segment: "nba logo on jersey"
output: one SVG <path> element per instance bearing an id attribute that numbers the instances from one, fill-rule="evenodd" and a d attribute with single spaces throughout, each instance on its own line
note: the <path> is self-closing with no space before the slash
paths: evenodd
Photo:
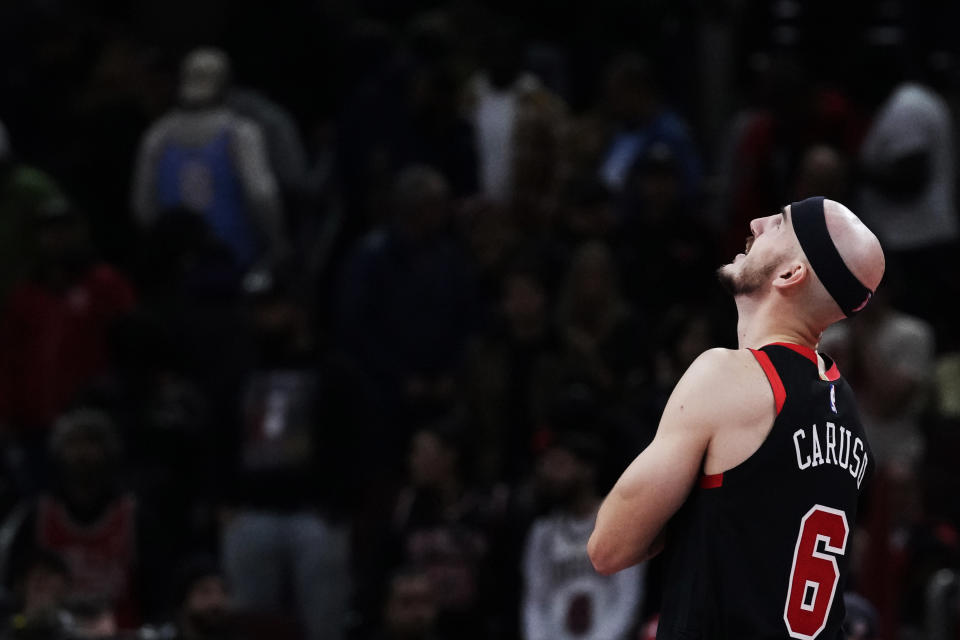
<path id="1" fill-rule="evenodd" d="M 830 401 L 831 409 L 836 415 L 838 412 L 836 405 L 835 385 L 831 384 L 830 387 Z"/>

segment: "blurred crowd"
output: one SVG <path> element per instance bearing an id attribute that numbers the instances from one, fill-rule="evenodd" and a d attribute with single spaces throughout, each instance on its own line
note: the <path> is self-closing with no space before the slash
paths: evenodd
<path id="1" fill-rule="evenodd" d="M 656 632 L 662 569 L 656 560 L 610 577 L 595 574 L 585 552 L 599 501 L 628 462 L 651 440 L 667 396 L 686 367 L 707 347 L 736 345 L 734 307 L 717 285 L 714 270 L 742 249 L 748 221 L 812 194 L 848 203 L 883 240 L 888 276 L 864 314 L 825 333 L 820 349 L 832 355 L 856 391 L 878 465 L 851 547 L 854 575 L 846 594 L 850 640 L 956 639 L 960 542 L 960 371 L 956 127 L 960 111 L 960 65 L 948 27 L 960 11 L 943 1 L 929 11 L 901 1 L 835 3 L 778 1 L 583 3 L 280 0 L 258 7 L 221 0 L 146 2 L 19 0 L 0 6 L 0 638 L 60 638 L 392 640 L 652 640 Z"/>

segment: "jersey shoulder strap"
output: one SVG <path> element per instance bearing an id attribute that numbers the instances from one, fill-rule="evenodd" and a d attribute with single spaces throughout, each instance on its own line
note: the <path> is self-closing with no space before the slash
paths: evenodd
<path id="1" fill-rule="evenodd" d="M 773 391 L 776 409 L 776 414 L 779 416 L 786 399 L 786 390 L 777 369 L 764 347 L 760 349 L 749 349 L 763 370 Z"/>
<path id="2" fill-rule="evenodd" d="M 828 382 L 834 382 L 840 379 L 841 375 L 835 362 L 827 356 L 817 353 L 814 349 L 791 343 L 780 342 L 768 344 L 758 349 L 749 349 L 762 368 L 774 393 L 778 417 L 792 388 L 799 384 L 806 385 L 809 380 L 820 380 Z"/>

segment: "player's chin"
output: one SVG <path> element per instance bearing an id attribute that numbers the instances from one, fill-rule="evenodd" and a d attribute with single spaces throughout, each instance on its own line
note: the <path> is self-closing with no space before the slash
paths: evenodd
<path id="1" fill-rule="evenodd" d="M 731 274 L 738 270 L 739 266 L 735 258 L 734 261 L 724 264 L 718 268 L 718 272 L 721 272 Z"/>
<path id="2" fill-rule="evenodd" d="M 735 295 L 737 290 L 737 269 L 732 262 L 719 267 L 716 271 L 717 278 L 723 288 L 732 295 Z"/>

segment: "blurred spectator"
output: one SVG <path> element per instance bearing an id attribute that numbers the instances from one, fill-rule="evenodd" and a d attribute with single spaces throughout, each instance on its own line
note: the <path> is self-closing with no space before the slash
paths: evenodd
<path id="1" fill-rule="evenodd" d="M 560 98 L 545 88 L 537 77 L 522 71 L 523 45 L 512 28 L 499 25 L 486 43 L 482 68 L 471 78 L 466 95 L 467 108 L 477 133 L 481 193 L 492 201 L 509 203 L 524 190 L 548 192 L 556 176 L 555 169 L 565 114 L 565 106 Z M 542 176 L 532 176 L 530 172 L 541 172 Z"/>
<path id="2" fill-rule="evenodd" d="M 203 219 L 188 211 L 171 211 L 162 218 L 140 244 L 135 272 L 141 294 L 137 311 L 114 330 L 112 372 L 88 394 L 89 400 L 107 408 L 125 428 L 125 451 L 131 484 L 154 515 L 170 527 L 166 542 L 171 550 L 212 545 L 218 534 L 215 518 L 215 503 L 222 495 L 234 451 L 226 446 L 236 431 L 241 390 L 252 347 L 241 305 L 241 275 L 228 251 L 211 234 Z"/>
<path id="3" fill-rule="evenodd" d="M 616 210 L 611 193 L 598 177 L 584 177 L 567 185 L 561 207 L 560 230 L 566 243 L 572 247 L 588 240 L 608 240 L 617 222 Z"/>
<path id="4" fill-rule="evenodd" d="M 576 193 L 582 190 L 598 194 L 597 186 L 601 187 L 609 199 L 614 198 L 616 192 L 610 189 L 602 176 L 598 173 L 597 168 L 606 150 L 608 132 L 603 120 L 605 114 L 588 112 L 584 114 L 572 114 L 562 141 L 562 149 L 559 171 L 561 184 L 564 191 Z"/>
<path id="5" fill-rule="evenodd" d="M 21 559 L 18 574 L 13 579 L 13 592 L 15 596 L 15 612 L 3 637 L 36 637 L 48 630 L 52 634 L 68 622 L 63 608 L 66 597 L 70 589 L 70 570 L 62 558 L 55 553 L 39 550 L 31 558 Z"/>
<path id="6" fill-rule="evenodd" d="M 861 416 L 877 463 L 881 466 L 896 463 L 912 467 L 918 464 L 924 453 L 924 432 L 922 419 L 932 399 L 935 337 L 932 327 L 926 321 L 893 308 L 890 300 L 892 283 L 877 291 L 856 322 L 840 322 L 823 333 L 820 347 L 832 355 L 856 392 Z"/>
<path id="7" fill-rule="evenodd" d="M 176 589 L 176 607 L 175 620 L 171 628 L 162 628 L 162 635 L 170 640 L 222 640 L 229 637 L 236 637 L 236 633 L 229 633 L 229 621 L 228 610 L 230 601 L 223 575 L 214 559 L 201 555 L 188 558 L 179 568 Z"/>
<path id="8" fill-rule="evenodd" d="M 134 628 L 157 601 L 157 590 L 164 588 L 157 568 L 164 566 L 162 547 L 155 545 L 153 536 L 162 536 L 131 493 L 125 489 L 119 477 L 119 466 L 122 460 L 119 436 L 113 424 L 106 415 L 94 410 L 78 409 L 61 417 L 53 433 L 50 444 L 54 470 L 50 490 L 23 504 L 11 514 L 5 526 L 14 532 L 4 555 L 8 574 L 18 572 L 17 562 L 30 558 L 39 550 L 56 553 L 63 558 L 71 572 L 70 597 L 102 599 L 121 628 Z"/>
<path id="9" fill-rule="evenodd" d="M 424 571 L 415 569 L 400 569 L 388 580 L 386 601 L 383 607 L 381 629 L 374 636 L 374 640 L 439 640 L 440 636 L 436 633 L 437 609 L 437 597 L 435 588 L 429 577 Z"/>
<path id="10" fill-rule="evenodd" d="M 431 581 L 437 607 L 437 631 L 444 637 L 468 639 L 498 637 L 507 631 L 500 628 L 502 613 L 497 608 L 499 601 L 493 585 L 510 583 L 501 581 L 500 571 L 510 572 L 512 568 L 493 562 L 497 552 L 507 497 L 501 487 L 490 492 L 478 490 L 470 480 L 471 461 L 469 441 L 459 420 L 449 418 L 416 431 L 411 441 L 408 455 L 409 477 L 396 499 L 391 530 L 393 559 L 392 566 L 408 566 L 424 571 Z"/>
<path id="11" fill-rule="evenodd" d="M 84 594 L 70 600 L 67 604 L 67 608 L 70 618 L 67 635 L 70 640 L 114 640 L 121 628 L 109 600 L 99 597 L 94 597 Z"/>
<path id="12" fill-rule="evenodd" d="M 90 232 L 100 250 L 117 262 L 124 262 L 135 254 L 136 246 L 132 241 L 134 226 L 130 214 L 130 181 L 133 165 L 131 161 L 143 132 L 166 105 L 171 86 L 166 59 L 152 44 L 147 44 L 134 31 L 117 24 L 103 25 L 99 32 L 104 41 L 98 49 L 78 52 L 81 59 L 87 56 L 85 76 L 75 93 L 59 96 L 66 108 L 65 117 L 50 130 L 51 122 L 44 120 L 41 139 L 54 146 L 54 153 L 44 158 L 44 168 L 53 174 L 70 197 L 81 209 L 97 213 L 90 220 Z"/>
<path id="13" fill-rule="evenodd" d="M 880 637 L 878 633 L 878 617 L 875 608 L 864 598 L 856 593 L 848 592 L 843 595 L 844 603 L 846 610 L 846 620 L 844 624 L 846 631 L 846 640 L 876 640 Z"/>
<path id="14" fill-rule="evenodd" d="M 567 376 L 588 384 L 604 397 L 615 402 L 625 399 L 624 393 L 634 376 L 644 377 L 643 370 L 648 364 L 648 351 L 642 319 L 631 309 L 620 289 L 619 278 L 610 249 L 600 241 L 590 241 L 579 247 L 572 260 L 558 302 L 557 314 L 560 334 L 565 348 L 565 369 Z"/>
<path id="15" fill-rule="evenodd" d="M 231 249 L 238 264 L 247 269 L 266 255 L 274 263 L 282 261 L 287 250 L 286 232 L 277 182 L 270 165 L 267 145 L 260 127 L 252 121 L 238 115 L 224 103 L 229 83 L 229 60 L 224 52 L 214 49 L 197 49 L 183 60 L 180 84 L 180 106 L 157 122 L 144 135 L 138 155 L 132 193 L 132 209 L 141 228 L 151 228 L 165 210 L 183 206 L 204 217 L 216 236 Z"/>
<path id="16" fill-rule="evenodd" d="M 234 260 L 229 247 L 216 237 L 204 219 L 187 208 L 166 210 L 144 236 L 140 245 L 140 255 L 134 266 L 135 275 L 145 297 L 170 302 L 171 298 L 185 297 L 197 301 L 223 301 L 236 297 L 239 292 L 243 273 Z"/>
<path id="17" fill-rule="evenodd" d="M 538 81 L 533 76 L 521 75 L 522 46 L 515 36 L 503 30 L 493 36 L 490 43 L 485 68 L 476 74 L 467 90 L 467 108 L 477 131 L 481 194 L 494 201 L 509 202 L 513 187 L 514 137 L 519 99 L 523 92 L 539 88 Z"/>
<path id="18" fill-rule="evenodd" d="M 4 304 L 14 282 L 25 276 L 35 256 L 36 247 L 31 241 L 31 225 L 39 209 L 58 206 L 64 198 L 59 188 L 51 178 L 41 171 L 18 160 L 12 148 L 8 133 L 0 121 L 0 304 Z"/>
<path id="19" fill-rule="evenodd" d="M 935 368 L 934 394 L 936 401 L 935 410 L 927 423 L 926 446 L 927 455 L 924 461 L 924 487 L 928 505 L 931 512 L 951 522 L 960 523 L 960 502 L 954 498 L 960 493 L 960 473 L 957 473 L 955 452 L 960 450 L 960 378 L 960 353 L 952 351 L 938 358 Z"/>
<path id="20" fill-rule="evenodd" d="M 601 499 L 597 484 L 597 475 L 602 453 L 599 440 L 586 434 L 560 434 L 541 455 L 537 463 L 537 473 L 552 507 L 550 514 L 536 520 L 528 537 L 523 562 L 525 588 L 523 600 L 523 637 L 527 640 L 549 640 L 583 638 L 615 640 L 628 638 L 643 600 L 644 565 L 638 565 L 611 576 L 602 576 L 596 573 L 586 553 L 586 547 Z"/>
<path id="21" fill-rule="evenodd" d="M 257 124 L 262 132 L 271 168 L 282 196 L 285 211 L 290 211 L 302 202 L 308 190 L 307 155 L 296 122 L 291 114 L 281 105 L 273 101 L 261 92 L 248 87 L 230 86 L 226 92 L 225 104 L 228 110 Z"/>
<path id="22" fill-rule="evenodd" d="M 883 243 L 889 257 L 899 258 L 910 286 L 902 291 L 902 299 L 896 301 L 899 306 L 932 322 L 939 322 L 941 287 L 928 275 L 953 269 L 956 263 L 954 253 L 960 229 L 955 199 L 956 166 L 955 161 L 956 150 L 951 115 L 943 97 L 921 84 L 905 83 L 895 87 L 876 115 L 862 147 L 860 158 L 863 174 L 860 202 L 865 222 L 872 228 Z"/>
<path id="23" fill-rule="evenodd" d="M 21 576 L 22 582 L 18 586 L 22 588 L 23 599 L 22 614 L 28 618 L 42 612 L 56 610 L 62 605 L 71 587 L 71 573 L 69 568 L 60 556 L 55 553 L 39 550 L 31 561 L 27 564 L 25 573 Z"/>
<path id="24" fill-rule="evenodd" d="M 935 374 L 936 378 L 937 414 L 947 420 L 960 420 L 960 353 L 952 351 L 938 358 Z"/>
<path id="25" fill-rule="evenodd" d="M 447 232 L 449 212 L 449 187 L 433 168 L 418 166 L 405 169 L 397 179 L 394 191 L 394 217 L 390 223 L 367 234 L 347 259 L 341 285 L 338 329 L 341 347 L 357 362 L 362 372 L 378 386 L 386 411 L 395 425 L 379 444 L 387 452 L 404 441 L 403 427 L 413 414 L 433 414 L 449 406 L 453 398 L 454 371 L 459 367 L 467 336 L 476 322 L 475 289 L 463 251 L 452 242 Z"/>
<path id="26" fill-rule="evenodd" d="M 816 196 L 822 196 L 840 202 L 850 202 L 850 187 L 848 161 L 837 148 L 826 145 L 819 144 L 811 147 L 802 155 L 790 200 L 794 202 Z"/>
<path id="27" fill-rule="evenodd" d="M 323 299 L 329 298 L 336 283 L 336 263 L 342 256 L 346 223 L 342 169 L 337 163 L 336 150 L 336 131 L 333 121 L 324 119 L 310 127 L 311 150 L 306 181 L 306 202 L 301 211 L 291 210 L 289 223 L 292 242 L 302 268 L 301 276 L 307 287 L 318 292 Z M 321 322 L 329 323 L 332 309 L 327 305 L 318 309 Z"/>
<path id="28" fill-rule="evenodd" d="M 625 53 L 615 58 L 606 69 L 603 104 L 609 124 L 608 142 L 600 165 L 600 175 L 608 187 L 616 193 L 623 189 L 633 164 L 645 156 L 649 145 L 659 142 L 667 144 L 677 159 L 682 197 L 692 199 L 699 195 L 701 176 L 700 158 L 688 126 L 681 117 L 664 103 L 656 77 L 656 72 L 647 60 L 635 53 Z"/>
<path id="29" fill-rule="evenodd" d="M 408 90 L 406 112 L 399 128 L 394 151 L 398 168 L 415 164 L 431 165 L 442 172 L 454 195 L 460 197 L 474 195 L 477 191 L 477 158 L 474 128 L 461 114 L 459 108 L 460 83 L 456 70 L 447 64 L 436 62 L 418 67 L 413 73 Z"/>
<path id="30" fill-rule="evenodd" d="M 729 185 L 729 193 L 725 199 L 721 225 L 725 233 L 723 240 L 723 256 L 742 249 L 745 231 L 750 220 L 777 212 L 792 194 L 804 155 L 811 146 L 823 144 L 832 147 L 845 157 L 854 157 L 860 145 L 865 127 L 863 116 L 843 89 L 816 82 L 800 57 L 788 51 L 758 56 L 753 81 L 752 102 L 732 119 L 730 139 L 718 169 L 722 181 Z"/>
<path id="31" fill-rule="evenodd" d="M 38 211 L 32 222 L 33 237 L 38 249 L 37 261 L 30 275 L 19 282 L 11 293 L 0 321 L 0 419 L 7 434 L 25 457 L 12 461 L 23 491 L 34 491 L 43 472 L 43 456 L 48 429 L 52 422 L 97 376 L 105 373 L 110 363 L 109 340 L 114 323 L 131 311 L 134 305 L 134 293 L 128 280 L 112 267 L 96 259 L 89 245 L 84 221 L 79 212 L 66 206 L 52 205 Z"/>
<path id="32" fill-rule="evenodd" d="M 247 278 L 247 293 L 251 309 L 256 359 L 243 384 L 241 422 L 236 437 L 236 472 L 228 488 L 229 509 L 223 526 L 221 546 L 224 570 L 235 604 L 240 610 L 258 614 L 293 614 L 309 640 L 343 639 L 351 589 L 349 569 L 350 541 L 344 513 L 354 500 L 350 479 L 356 454 L 343 444 L 355 426 L 331 419 L 330 405 L 337 401 L 326 394 L 315 346 L 304 310 L 292 296 L 287 284 L 274 274 L 256 272 Z M 294 607 L 288 607 L 287 593 L 293 593 Z"/>
<path id="33" fill-rule="evenodd" d="M 461 241 L 469 251 L 474 273 L 478 283 L 480 304 L 485 311 L 496 305 L 500 295 L 500 283 L 520 240 L 520 233 L 508 207 L 488 200 L 482 197 L 476 197 L 465 201 L 459 208 L 457 215 L 457 225 Z"/>
<path id="34" fill-rule="evenodd" d="M 861 194 L 862 204 L 867 220 L 890 251 L 899 252 L 929 247 L 956 239 L 958 228 L 954 191 L 955 152 L 950 113 L 944 100 L 930 88 L 916 83 L 909 82 L 896 85 L 879 107 L 863 145 L 860 158 L 864 174 L 864 188 Z"/>
<path id="35" fill-rule="evenodd" d="M 490 330 L 470 342 L 465 361 L 463 384 L 468 414 L 474 422 L 481 446 L 478 452 L 479 471 L 483 480 L 502 479 L 517 481 L 530 469 L 535 435 L 543 426 L 552 389 L 557 386 L 556 373 L 561 360 L 562 346 L 551 312 L 552 308 L 543 276 L 535 266 L 519 260 L 508 268 L 501 285 L 497 316 Z"/>
<path id="36" fill-rule="evenodd" d="M 344 230 L 345 240 L 352 242 L 373 225 L 382 223 L 385 216 L 383 211 L 396 170 L 389 158 L 389 141 L 393 139 L 398 117 L 396 105 L 402 103 L 407 96 L 407 71 L 399 61 L 400 56 L 393 32 L 386 25 L 364 18 L 350 26 L 343 43 L 343 76 L 347 83 L 341 103 L 337 107 L 336 161 L 343 190 L 345 209 Z"/>
<path id="37" fill-rule="evenodd" d="M 659 618 L 659 616 L 654 615 L 651 619 L 647 620 L 640 628 L 637 635 L 637 640 L 656 640 Z"/>
<path id="38" fill-rule="evenodd" d="M 623 273 L 630 274 L 628 296 L 649 316 L 660 316 L 668 307 L 682 302 L 703 303 L 715 288 L 711 275 L 718 264 L 715 238 L 692 201 L 683 197 L 681 168 L 677 157 L 668 144 L 657 142 L 650 145 L 630 170 L 619 200 L 618 224 L 611 240 Z"/>
<path id="39" fill-rule="evenodd" d="M 456 35 L 441 11 L 427 13 L 412 20 L 404 42 L 386 25 L 365 20 L 353 24 L 344 52 L 344 77 L 349 83 L 339 110 L 337 137 L 337 168 L 342 182 L 345 208 L 344 237 L 350 243 L 372 227 L 386 222 L 393 187 L 397 175 L 412 165 L 430 165 L 441 174 L 455 197 L 471 196 L 477 192 L 477 159 L 475 129 L 459 108 L 462 74 L 457 66 Z"/>
<path id="40" fill-rule="evenodd" d="M 960 568 L 960 538 L 955 524 L 944 520 L 928 508 L 928 500 L 921 487 L 926 468 L 909 467 L 897 461 L 880 468 L 871 483 L 872 488 L 866 513 L 862 569 L 858 578 L 857 591 L 877 607 L 877 622 L 878 636 L 884 638 L 923 638 L 928 594 L 931 579 L 940 568 Z"/>

